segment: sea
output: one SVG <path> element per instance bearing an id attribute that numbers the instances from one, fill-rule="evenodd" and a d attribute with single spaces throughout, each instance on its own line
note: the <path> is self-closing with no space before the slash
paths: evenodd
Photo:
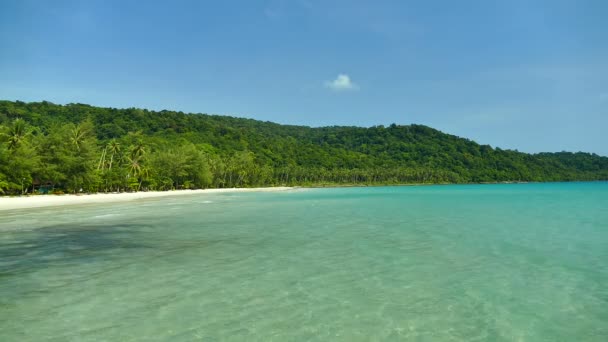
<path id="1" fill-rule="evenodd" d="M 197 194 L 126 202 L 0 211 L 0 341 L 469 341 L 608 341 L 608 182 L 583 183 L 558 183 L 327 188 L 298 189 L 270 192 Z"/>

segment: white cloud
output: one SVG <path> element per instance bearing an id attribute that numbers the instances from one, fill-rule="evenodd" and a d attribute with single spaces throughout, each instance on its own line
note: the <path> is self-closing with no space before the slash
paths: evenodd
<path id="1" fill-rule="evenodd" d="M 336 91 L 352 90 L 356 90 L 359 88 L 358 87 L 351 79 L 348 74 L 339 74 L 334 80 L 330 81 L 326 81 L 325 84 L 326 87 Z"/>

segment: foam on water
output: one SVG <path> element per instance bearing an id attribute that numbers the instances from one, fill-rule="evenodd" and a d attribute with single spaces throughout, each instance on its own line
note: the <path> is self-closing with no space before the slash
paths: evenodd
<path id="1" fill-rule="evenodd" d="M 602 183 L 548 184 L 325 189 L 268 193 L 216 194 L 158 200 L 6 213 L 0 215 L 0 320 L 3 341 L 74 340 L 229 340 L 268 341 L 272 340 L 363 341 L 371 340 L 606 341 L 608 330 L 608 183 Z"/>
<path id="2" fill-rule="evenodd" d="M 109 213 L 107 214 L 102 214 L 93 216 L 92 218 L 97 219 L 105 219 L 117 217 L 122 215 L 121 214 L 115 213 Z"/>

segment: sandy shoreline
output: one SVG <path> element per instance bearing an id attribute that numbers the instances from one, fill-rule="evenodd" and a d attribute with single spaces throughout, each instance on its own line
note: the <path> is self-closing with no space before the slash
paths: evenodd
<path id="1" fill-rule="evenodd" d="M 267 188 L 238 188 L 216 189 L 192 190 L 160 191 L 125 193 L 106 193 L 75 195 L 42 195 L 19 197 L 0 197 L 0 211 L 22 209 L 83 204 L 98 203 L 120 202 L 129 201 L 140 199 L 187 195 L 206 194 L 233 192 L 266 192 L 283 191 L 293 189 L 292 187 L 269 187 Z"/>

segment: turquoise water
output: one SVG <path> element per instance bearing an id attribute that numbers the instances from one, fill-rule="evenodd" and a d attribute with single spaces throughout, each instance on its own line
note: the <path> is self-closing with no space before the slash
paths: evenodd
<path id="1" fill-rule="evenodd" d="M 270 193 L 243 193 L 196 195 L 110 204 L 0 212 L 0 340 L 5 341 L 151 341 L 155 340 L 310 341 L 604 341 L 608 340 L 608 183 L 531 184 L 309 189 Z"/>

